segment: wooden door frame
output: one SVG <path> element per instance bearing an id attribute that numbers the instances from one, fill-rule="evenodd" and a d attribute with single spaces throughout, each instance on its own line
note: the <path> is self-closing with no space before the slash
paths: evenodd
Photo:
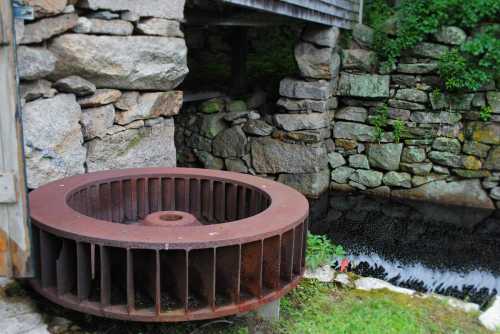
<path id="1" fill-rule="evenodd" d="M 31 246 L 31 231 L 28 212 L 27 193 L 22 131 L 21 108 L 19 96 L 14 23 L 12 0 L 0 0 L 0 128 L 0 276 L 15 277 L 31 277 L 33 273 Z"/>

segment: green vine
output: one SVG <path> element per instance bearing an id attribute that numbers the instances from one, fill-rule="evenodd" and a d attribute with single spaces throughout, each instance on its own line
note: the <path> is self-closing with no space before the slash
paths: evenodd
<path id="1" fill-rule="evenodd" d="M 385 23 L 394 10 L 383 0 L 373 0 L 368 6 L 367 22 L 375 28 L 375 47 L 381 58 L 385 60 L 388 67 L 392 67 L 405 50 L 411 49 L 424 40 L 431 34 L 436 33 L 442 25 L 457 26 L 468 32 L 472 37 L 461 46 L 453 48 L 439 60 L 439 73 L 448 90 L 476 90 L 487 82 L 500 78 L 500 52 L 499 25 L 491 25 L 479 30 L 484 23 L 497 22 L 500 15 L 500 0 L 402 0 L 399 6 L 395 8 L 395 19 L 396 23 L 395 36 L 388 35 Z"/>

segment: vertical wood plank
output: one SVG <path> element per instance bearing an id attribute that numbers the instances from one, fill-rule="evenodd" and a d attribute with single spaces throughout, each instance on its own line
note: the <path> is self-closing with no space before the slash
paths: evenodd
<path id="1" fill-rule="evenodd" d="M 33 267 L 31 261 L 30 228 L 28 218 L 25 181 L 23 144 L 20 105 L 18 98 L 15 45 L 15 40 L 13 28 L 13 14 L 10 0 L 0 0 L 0 22 L 4 40 L 0 48 L 0 173 L 6 173 L 13 174 L 16 182 L 16 201 L 12 203 L 0 203 L 0 252 L 0 276 L 27 277 L 33 276 Z"/>

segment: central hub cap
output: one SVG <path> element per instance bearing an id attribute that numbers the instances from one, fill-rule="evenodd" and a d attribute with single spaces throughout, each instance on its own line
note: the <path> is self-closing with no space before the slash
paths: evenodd
<path id="1" fill-rule="evenodd" d="M 198 226 L 202 225 L 196 218 L 195 216 L 186 212 L 178 211 L 160 211 L 148 215 L 142 223 L 143 225 L 152 226 L 172 227 L 193 226 Z"/>

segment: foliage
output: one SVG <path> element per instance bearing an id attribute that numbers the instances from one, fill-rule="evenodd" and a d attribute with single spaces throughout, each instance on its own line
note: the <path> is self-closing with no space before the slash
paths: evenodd
<path id="1" fill-rule="evenodd" d="M 275 27 L 260 29 L 257 36 L 253 41 L 253 45 L 248 54 L 248 71 L 250 82 L 257 82 L 273 86 L 277 86 L 280 80 L 287 76 L 292 75 L 298 72 L 298 68 L 294 56 L 294 47 L 298 38 L 299 30 L 284 26 L 282 27 Z"/>
<path id="2" fill-rule="evenodd" d="M 312 270 L 324 265 L 331 263 L 333 259 L 345 256 L 345 252 L 342 246 L 339 245 L 335 246 L 331 242 L 326 236 L 322 235 L 316 235 L 309 233 L 307 240 L 307 244 L 306 263 L 308 268 Z"/>
<path id="3" fill-rule="evenodd" d="M 406 126 L 404 122 L 400 120 L 396 120 L 392 125 L 393 127 L 394 139 L 396 143 L 399 143 L 402 136 L 406 131 Z"/>
<path id="4" fill-rule="evenodd" d="M 491 106 L 486 106 L 481 109 L 480 114 L 479 116 L 481 120 L 486 122 L 491 120 L 493 111 Z"/>
<path id="5" fill-rule="evenodd" d="M 500 13 L 500 1 L 496 0 L 402 0 L 395 13 L 397 30 L 395 36 L 390 36 L 384 32 L 383 19 L 390 17 L 391 11 L 384 0 L 374 0 L 368 9 L 375 7 L 376 9 L 367 15 L 368 23 L 373 25 L 376 31 L 375 38 L 375 47 L 381 58 L 387 60 L 388 66 L 392 66 L 405 50 L 411 49 L 424 40 L 431 34 L 436 33 L 442 25 L 452 25 L 461 27 L 471 33 L 482 23 L 493 20 L 497 20 Z M 442 57 L 439 64 L 439 72 L 449 90 L 474 90 L 490 80 L 500 77 L 500 51 L 497 27 L 492 26 L 483 30 L 461 46 L 453 49 Z"/>
<path id="6" fill-rule="evenodd" d="M 379 143 L 381 142 L 384 132 L 384 128 L 387 124 L 388 120 L 388 109 L 387 105 L 384 104 L 376 108 L 376 114 L 372 119 L 372 124 L 374 125 L 375 129 L 375 140 Z"/>

